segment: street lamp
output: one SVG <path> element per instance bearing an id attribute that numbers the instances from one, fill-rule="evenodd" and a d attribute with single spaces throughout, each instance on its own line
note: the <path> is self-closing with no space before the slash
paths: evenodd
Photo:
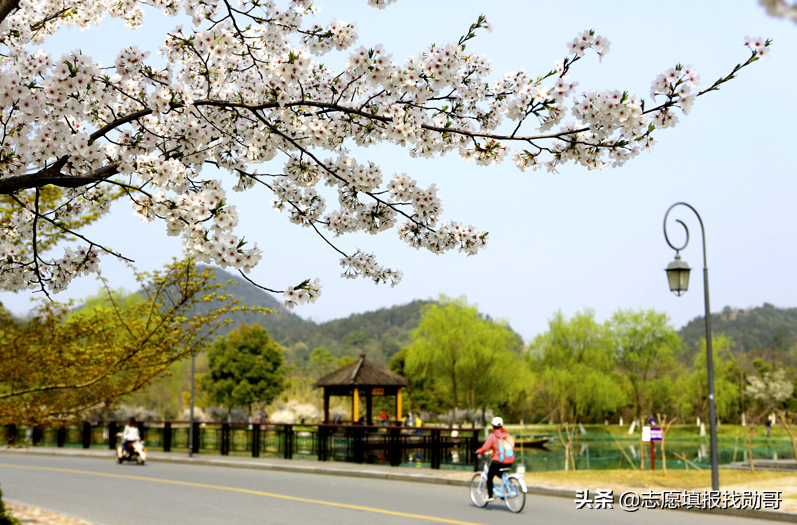
<path id="1" fill-rule="evenodd" d="M 675 260 L 669 264 L 666 270 L 670 290 L 678 296 L 680 296 L 688 290 L 689 277 L 691 269 L 686 262 L 681 260 L 679 253 L 676 251 Z"/>
<path id="2" fill-rule="evenodd" d="M 194 431 L 194 410 L 195 392 L 194 388 L 195 384 L 195 355 L 191 355 L 191 379 L 190 402 L 189 425 L 189 437 L 188 456 L 193 457 Z"/>
<path id="3" fill-rule="evenodd" d="M 684 202 L 678 202 L 670 207 L 667 211 L 664 218 L 664 234 L 667 244 L 676 251 L 675 260 L 669 264 L 666 270 L 670 289 L 679 296 L 686 292 L 688 287 L 690 269 L 687 263 L 681 260 L 679 252 L 685 248 L 689 241 L 689 230 L 681 220 L 676 219 L 683 227 L 686 232 L 686 239 L 682 247 L 676 247 L 670 242 L 667 232 L 667 219 L 671 210 L 677 206 L 686 206 L 695 213 L 700 224 L 703 244 L 703 255 L 704 265 L 703 269 L 706 337 L 707 355 L 708 381 L 709 420 L 710 430 L 710 453 L 712 476 L 712 488 L 715 492 L 719 490 L 717 427 L 714 381 L 713 358 L 710 321 L 710 313 L 708 275 L 706 260 L 705 233 L 701 217 L 692 206 Z"/>

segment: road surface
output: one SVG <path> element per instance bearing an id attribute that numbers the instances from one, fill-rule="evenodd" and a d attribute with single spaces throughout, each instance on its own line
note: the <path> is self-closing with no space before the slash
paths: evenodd
<path id="1" fill-rule="evenodd" d="M 763 522 L 750 519 L 687 512 L 642 509 L 632 514 L 616 507 L 610 510 L 577 510 L 573 499 L 528 495 L 524 512 L 512 515 L 499 500 L 482 510 L 470 504 L 466 488 L 433 484 L 233 468 L 158 463 L 117 465 L 114 460 L 22 455 L 0 453 L 0 488 L 8 500 L 81 518 L 99 525 L 199 525 L 274 524 L 348 525 L 366 523 L 397 525 L 444 523 L 504 525 L 540 523 L 560 524 L 621 525 L 627 524 L 664 525 L 720 524 L 743 525 Z"/>

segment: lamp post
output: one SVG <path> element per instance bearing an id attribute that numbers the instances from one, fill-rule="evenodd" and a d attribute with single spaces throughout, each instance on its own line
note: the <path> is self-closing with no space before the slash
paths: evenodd
<path id="1" fill-rule="evenodd" d="M 670 289 L 679 296 L 686 292 L 688 287 L 690 267 L 680 259 L 679 252 L 685 248 L 689 241 L 689 230 L 680 219 L 675 220 L 683 226 L 686 233 L 686 239 L 682 247 L 676 247 L 671 243 L 667 233 L 667 219 L 671 211 L 677 206 L 685 206 L 692 210 L 697 217 L 700 224 L 703 244 L 703 256 L 704 264 L 703 271 L 704 293 L 708 380 L 709 423 L 710 427 L 710 455 L 712 475 L 712 488 L 715 492 L 719 490 L 717 427 L 714 381 L 713 358 L 710 321 L 710 313 L 708 275 L 706 260 L 705 233 L 701 217 L 692 206 L 684 202 L 679 202 L 672 205 L 667 211 L 664 218 L 664 234 L 667 244 L 676 251 L 675 260 L 669 264 L 666 270 Z"/>
<path id="2" fill-rule="evenodd" d="M 194 396 L 195 392 L 194 390 L 195 378 L 194 380 L 195 372 L 195 355 L 191 355 L 191 379 L 190 402 L 189 425 L 189 437 L 188 456 L 193 457 L 194 431 Z"/>

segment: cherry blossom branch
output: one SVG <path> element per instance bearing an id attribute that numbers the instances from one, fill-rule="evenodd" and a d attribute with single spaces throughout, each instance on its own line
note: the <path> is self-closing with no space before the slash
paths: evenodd
<path id="1" fill-rule="evenodd" d="M 274 290 L 261 285 L 248 277 L 242 270 L 238 270 L 239 274 L 247 281 L 254 286 L 265 291 L 277 294 L 284 293 L 284 290 Z"/>
<path id="2" fill-rule="evenodd" d="M 32 241 L 33 259 L 34 271 L 36 275 L 42 275 L 41 269 L 39 265 L 38 246 L 37 240 L 38 230 L 38 220 L 40 215 L 39 210 L 39 202 L 40 192 L 39 188 L 36 188 L 35 193 L 34 216 L 32 230 Z M 44 282 L 40 282 L 41 291 L 49 298 L 50 298 L 49 294 L 44 286 Z"/>
<path id="3" fill-rule="evenodd" d="M 109 187 L 131 199 L 134 211 L 146 221 L 163 220 L 169 235 L 180 235 L 187 250 L 199 260 L 247 272 L 259 262 L 262 252 L 234 234 L 239 214 L 226 193 L 224 176 L 199 176 L 205 163 L 238 177 L 234 190 L 247 190 L 259 182 L 276 195 L 275 208 L 288 211 L 289 221 L 311 228 L 342 257 L 345 277 L 364 276 L 377 282 L 398 281 L 401 273 L 377 266 L 374 255 L 360 252 L 348 256 L 320 231 L 325 228 L 337 235 L 358 231 L 376 233 L 393 227 L 408 245 L 441 253 L 455 248 L 472 255 L 485 246 L 487 236 L 471 226 L 442 220 L 442 202 L 434 185 L 423 189 L 406 174 L 383 174 L 381 166 L 351 158 L 350 144 L 364 148 L 383 141 L 405 149 L 411 156 L 431 158 L 453 152 L 480 165 L 501 164 L 509 155 L 520 170 L 549 169 L 569 162 L 590 169 L 621 165 L 654 144 L 654 131 L 676 125 L 678 113 L 687 114 L 696 97 L 718 88 L 766 52 L 769 41 L 747 40 L 754 55 L 704 91 L 699 91 L 699 76 L 689 67 L 677 66 L 656 77 L 650 89 L 652 104 L 626 91 L 577 91 L 567 78 L 588 50 L 604 57 L 611 43 L 588 29 L 568 43 L 569 54 L 537 78 L 519 70 L 490 82 L 491 64 L 484 56 L 463 50 L 479 29 L 491 29 L 482 15 L 459 40 L 440 46 L 432 45 L 398 64 L 382 46 L 355 48 L 356 25 L 335 19 L 325 27 L 305 21 L 317 10 L 303 1 L 282 10 L 272 2 L 247 1 L 235 6 L 228 0 L 159 5 L 169 15 L 181 9 L 194 20 L 192 31 L 172 30 L 160 51 L 167 65 L 161 69 L 146 64 L 147 54 L 133 45 L 120 51 L 112 67 L 105 68 L 79 52 L 69 52 L 56 62 L 44 52 L 27 52 L 26 45 L 79 20 L 94 24 L 104 13 L 119 17 L 136 26 L 144 15 L 139 0 L 124 5 L 92 5 L 76 0 L 69 16 L 56 14 L 52 6 L 36 11 L 37 1 L 0 0 L 0 15 L 13 3 L 14 23 L 0 38 L 8 52 L 0 64 L 0 85 L 9 100 L 0 110 L 0 195 L 16 195 L 29 188 L 50 199 L 36 203 L 35 231 L 19 219 L 29 213 L 21 198 L 0 211 L 0 227 L 12 242 L 0 245 L 0 282 L 19 290 L 34 282 L 57 290 L 79 271 L 70 251 L 60 263 L 73 268 L 60 276 L 42 275 L 49 267 L 29 267 L 31 239 L 34 243 L 33 261 L 66 237 L 101 215 L 109 206 L 102 189 Z M 283 292 L 288 306 L 317 297 L 320 285 L 306 281 Z M 254 175 L 250 168 L 284 156 L 284 174 L 269 184 Z M 342 71 L 332 71 L 316 59 L 327 52 L 348 50 Z M 326 213 L 326 201 L 318 189 L 325 183 L 336 193 L 339 208 Z M 96 245 L 91 244 L 84 260 L 93 270 Z M 368 0 L 383 8 L 390 0 Z M 331 158 L 322 158 L 321 150 L 332 151 Z"/>
<path id="4" fill-rule="evenodd" d="M 16 10 L 19 6 L 20 0 L 0 0 L 0 23 L 4 21 L 12 11 Z"/>

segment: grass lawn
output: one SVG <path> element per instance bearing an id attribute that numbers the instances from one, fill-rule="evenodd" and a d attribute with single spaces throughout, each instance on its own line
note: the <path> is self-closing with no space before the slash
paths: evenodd
<path id="1" fill-rule="evenodd" d="M 527 472 L 525 478 L 527 484 L 576 490 L 585 489 L 592 491 L 599 489 L 612 489 L 615 495 L 619 495 L 626 491 L 633 491 L 639 494 L 649 491 L 660 493 L 669 490 L 697 490 L 702 491 L 711 489 L 711 470 L 670 470 L 665 476 L 662 471 L 636 470 L 591 470 L 573 471 Z M 797 513 L 797 473 L 791 473 L 772 471 L 759 471 L 753 472 L 728 469 L 720 469 L 720 491 L 755 491 L 759 493 L 766 491 L 780 491 L 781 504 L 779 510 Z"/>
<path id="2" fill-rule="evenodd" d="M 662 471 L 636 470 L 589 470 L 573 471 L 527 472 L 524 477 L 529 484 L 535 484 L 535 480 L 543 484 L 551 484 L 558 483 L 589 488 L 613 485 L 624 485 L 637 488 L 643 487 L 650 488 L 691 490 L 711 488 L 711 470 L 675 470 L 669 469 L 665 477 Z M 739 470 L 723 469 L 720 472 L 720 487 L 744 485 L 767 485 L 780 482 L 785 486 L 790 482 L 797 482 L 797 474 L 773 471 L 760 471 L 752 472 Z"/>

